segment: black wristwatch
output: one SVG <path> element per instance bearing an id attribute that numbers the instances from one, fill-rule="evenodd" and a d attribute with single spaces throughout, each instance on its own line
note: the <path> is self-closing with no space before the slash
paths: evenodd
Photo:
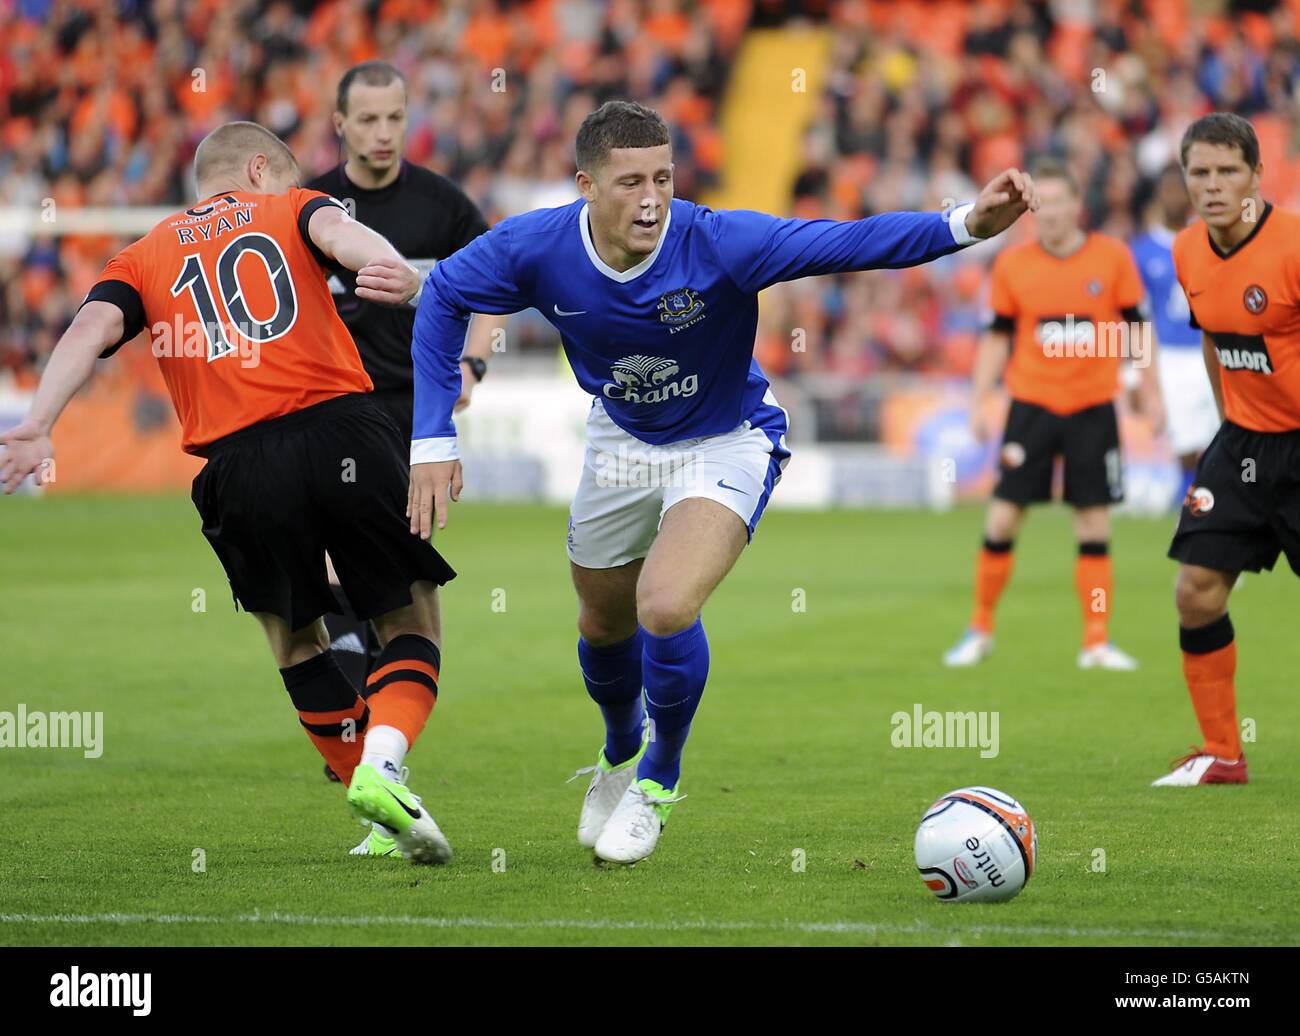
<path id="1" fill-rule="evenodd" d="M 481 382 L 486 374 L 487 366 L 486 361 L 481 358 L 472 356 L 466 356 L 462 358 L 461 363 L 467 365 L 470 369 L 475 378 L 476 382 Z"/>

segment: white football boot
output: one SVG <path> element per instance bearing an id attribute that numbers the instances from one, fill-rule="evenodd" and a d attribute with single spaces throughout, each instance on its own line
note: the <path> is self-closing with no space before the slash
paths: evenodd
<path id="1" fill-rule="evenodd" d="M 668 790 L 649 778 L 636 781 L 629 785 L 600 834 L 595 846 L 595 855 L 603 861 L 628 864 L 647 858 L 654 851 L 671 808 L 686 796 L 677 794 L 677 789 Z"/>
<path id="2" fill-rule="evenodd" d="M 453 851 L 445 836 L 419 798 L 406 787 L 407 767 L 402 767 L 400 781 L 391 779 L 371 765 L 362 763 L 354 771 L 347 795 L 347 802 L 354 815 L 373 824 L 380 824 L 393 833 L 398 853 L 416 864 L 444 864 L 451 860 Z"/>
<path id="3" fill-rule="evenodd" d="M 1202 752 L 1200 748 L 1194 748 L 1192 753 L 1180 760 L 1176 760 L 1172 772 L 1152 782 L 1152 787 L 1185 787 L 1209 784 L 1248 784 L 1248 777 L 1245 756 L 1235 761 L 1222 759 Z"/>
<path id="4" fill-rule="evenodd" d="M 989 656 L 992 652 L 994 643 L 992 634 L 971 628 L 967 630 L 960 641 L 943 656 L 944 665 L 951 667 L 964 667 L 973 666 Z"/>
<path id="5" fill-rule="evenodd" d="M 1077 662 L 1080 669 L 1100 668 L 1115 671 L 1132 671 L 1138 668 L 1137 661 L 1110 642 L 1106 642 L 1080 651 Z"/>
<path id="6" fill-rule="evenodd" d="M 577 837 L 579 845 L 588 849 L 594 848 L 602 830 L 629 786 L 635 778 L 637 765 L 644 754 L 648 742 L 643 740 L 641 747 L 633 757 L 612 768 L 607 762 L 603 747 L 600 751 L 596 765 L 576 770 L 569 782 L 589 773 L 592 777 L 586 792 L 580 814 Z"/>

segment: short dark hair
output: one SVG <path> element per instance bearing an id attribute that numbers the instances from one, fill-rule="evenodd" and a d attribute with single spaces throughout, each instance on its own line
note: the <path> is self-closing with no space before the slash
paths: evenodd
<path id="1" fill-rule="evenodd" d="M 194 157 L 194 170 L 196 182 L 203 182 L 218 174 L 237 173 L 251 156 L 257 153 L 265 154 L 273 168 L 279 171 L 299 172 L 299 166 L 291 150 L 276 134 L 257 123 L 246 121 L 233 121 L 219 126 L 206 135 L 197 147 Z"/>
<path id="2" fill-rule="evenodd" d="M 1051 179 L 1059 180 L 1065 183 L 1074 195 L 1079 196 L 1079 187 L 1076 179 L 1064 162 L 1054 157 L 1047 156 L 1037 159 L 1031 166 L 1029 171 L 1032 178 L 1035 182 Z"/>
<path id="3" fill-rule="evenodd" d="M 636 102 L 613 100 L 605 103 L 586 117 L 579 128 L 576 141 L 576 167 L 590 173 L 599 168 L 607 159 L 611 149 L 655 147 L 671 143 L 669 130 L 666 123 L 657 112 Z"/>
<path id="4" fill-rule="evenodd" d="M 395 81 L 401 82 L 405 92 L 406 86 L 405 78 L 397 68 L 387 62 L 372 60 L 353 66 L 347 70 L 339 81 L 335 109 L 346 116 L 347 112 L 348 95 L 350 88 L 358 80 L 367 86 L 386 86 Z"/>
<path id="5" fill-rule="evenodd" d="M 1182 138 L 1180 146 L 1180 163 L 1185 170 L 1190 146 L 1196 142 L 1239 148 L 1246 165 L 1253 170 L 1260 162 L 1260 152 L 1258 139 L 1252 125 L 1244 118 L 1233 113 L 1215 112 L 1201 117 L 1189 126 Z"/>

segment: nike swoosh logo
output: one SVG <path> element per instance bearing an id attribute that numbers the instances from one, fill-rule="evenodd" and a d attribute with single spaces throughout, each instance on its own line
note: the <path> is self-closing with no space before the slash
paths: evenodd
<path id="1" fill-rule="evenodd" d="M 743 490 L 733 486 L 725 484 L 725 480 L 719 479 L 717 483 L 719 487 L 741 493 L 743 495 L 750 495 Z"/>
<path id="2" fill-rule="evenodd" d="M 413 810 L 408 806 L 389 789 L 389 793 L 404 811 L 414 820 L 420 819 L 420 812 L 417 810 Z"/>
<path id="3" fill-rule="evenodd" d="M 553 306 L 556 316 L 570 316 L 584 314 L 588 311 L 565 311 L 560 309 L 557 304 Z"/>
<path id="4" fill-rule="evenodd" d="M 1204 288 L 1203 290 L 1188 293 L 1188 298 L 1199 296 L 1199 295 L 1204 293 Z"/>

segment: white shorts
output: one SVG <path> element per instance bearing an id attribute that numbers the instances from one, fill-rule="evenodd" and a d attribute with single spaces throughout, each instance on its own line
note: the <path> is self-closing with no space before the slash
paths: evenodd
<path id="1" fill-rule="evenodd" d="M 581 478 L 571 509 L 568 530 L 569 560 L 582 567 L 597 569 L 614 568 L 647 555 L 666 511 L 681 500 L 698 497 L 714 500 L 736 513 L 752 535 L 790 454 L 785 443 L 788 417 L 769 390 L 753 415 L 731 432 L 658 446 L 648 445 L 615 425 L 597 398 L 587 418 L 587 445 Z"/>
<path id="2" fill-rule="evenodd" d="M 1162 347 L 1159 352 L 1160 378 L 1167 416 L 1167 435 L 1174 455 L 1194 454 L 1202 451 L 1218 431 L 1221 423 L 1201 350 L 1197 347 Z"/>

